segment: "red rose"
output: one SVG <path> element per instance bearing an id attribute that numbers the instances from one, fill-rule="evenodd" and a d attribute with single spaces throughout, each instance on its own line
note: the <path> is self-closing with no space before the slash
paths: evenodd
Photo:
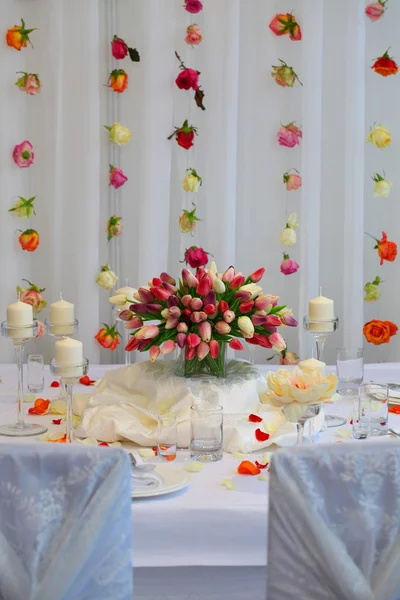
<path id="1" fill-rule="evenodd" d="M 398 71 L 398 66 L 394 60 L 388 55 L 388 51 L 386 51 L 383 56 L 378 58 L 371 67 L 376 73 L 386 77 L 391 75 L 395 75 Z"/>
<path id="2" fill-rule="evenodd" d="M 208 255 L 202 248 L 198 248 L 194 246 L 186 250 L 184 258 L 186 263 L 190 265 L 191 268 L 196 268 L 204 266 L 208 263 Z"/>
<path id="3" fill-rule="evenodd" d="M 128 52 L 128 48 L 126 44 L 123 39 L 116 37 L 118 36 L 114 36 L 112 43 L 111 41 L 112 51 L 112 56 L 116 59 L 123 59 L 127 56 Z"/>
<path id="4" fill-rule="evenodd" d="M 190 90 L 188 89 L 198 90 L 199 86 L 198 76 L 200 76 L 196 70 L 190 68 L 186 68 L 181 71 L 176 79 L 176 84 L 179 89 Z"/>
<path id="5" fill-rule="evenodd" d="M 176 139 L 179 146 L 183 147 L 184 149 L 188 150 L 194 145 L 193 143 L 194 137 L 194 133 L 195 132 L 191 131 L 187 133 L 183 131 L 179 131 L 176 135 Z"/>
<path id="6" fill-rule="evenodd" d="M 201 1 L 199 0 L 185 0 L 185 9 L 189 12 L 193 14 L 197 14 L 198 13 L 203 9 L 203 5 Z"/>

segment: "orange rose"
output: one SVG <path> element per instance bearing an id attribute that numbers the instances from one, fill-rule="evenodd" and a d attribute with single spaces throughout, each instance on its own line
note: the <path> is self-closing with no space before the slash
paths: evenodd
<path id="1" fill-rule="evenodd" d="M 108 87 L 112 88 L 116 93 L 121 93 L 127 88 L 128 84 L 128 76 L 126 72 L 122 69 L 114 69 L 110 74 Z"/>
<path id="2" fill-rule="evenodd" d="M 394 60 L 390 58 L 387 50 L 383 56 L 378 58 L 371 67 L 376 73 L 386 77 L 391 75 L 395 75 L 398 71 L 398 66 Z"/>
<path id="3" fill-rule="evenodd" d="M 380 258 L 380 265 L 382 265 L 384 260 L 386 260 L 390 262 L 394 261 L 397 255 L 397 244 L 392 241 L 388 241 L 386 232 L 382 232 L 382 239 L 377 241 L 377 246 L 374 247 L 378 250 L 378 254 Z"/>
<path id="4" fill-rule="evenodd" d="M 39 245 L 40 241 L 39 234 L 35 230 L 31 229 L 26 229 L 19 237 L 19 242 L 22 249 L 31 252 L 35 251 Z"/>
<path id="5" fill-rule="evenodd" d="M 25 23 L 23 19 L 21 19 L 21 26 L 16 25 L 12 28 L 7 31 L 6 35 L 6 39 L 7 45 L 14 48 L 19 51 L 23 48 L 27 46 L 28 40 L 30 43 L 29 34 L 36 29 L 25 29 Z"/>
<path id="6" fill-rule="evenodd" d="M 389 343 L 392 335 L 393 336 L 397 333 L 398 329 L 397 325 L 389 321 L 373 320 L 364 325 L 363 332 L 366 339 L 369 343 L 376 345 L 380 345 L 384 343 Z"/>
<path id="7" fill-rule="evenodd" d="M 99 330 L 95 337 L 95 338 L 101 346 L 112 351 L 114 351 L 120 343 L 119 338 L 119 334 L 116 330 L 116 325 L 110 327 L 105 323 L 103 328 Z"/>

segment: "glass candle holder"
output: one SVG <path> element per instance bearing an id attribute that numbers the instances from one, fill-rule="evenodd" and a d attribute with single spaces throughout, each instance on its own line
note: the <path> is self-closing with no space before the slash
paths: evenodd
<path id="1" fill-rule="evenodd" d="M 72 443 L 73 439 L 73 412 L 72 408 L 73 396 L 73 386 L 84 376 L 88 374 L 89 363 L 88 359 L 83 359 L 82 363 L 74 364 L 73 365 L 57 363 L 54 358 L 50 363 L 50 369 L 52 374 L 56 377 L 60 379 L 65 392 L 65 398 L 67 406 L 66 411 L 66 443 Z"/>
<path id="2" fill-rule="evenodd" d="M 79 325 L 79 321 L 75 318 L 73 322 L 61 323 L 52 322 L 47 319 L 44 321 L 45 329 L 47 335 L 51 336 L 58 340 L 68 337 L 75 337 L 78 333 Z M 60 386 L 58 395 L 56 399 L 65 399 L 63 386 Z"/>
<path id="3" fill-rule="evenodd" d="M 191 428 L 190 453 L 192 460 L 204 462 L 213 462 L 221 460 L 223 455 L 223 407 L 218 405 L 200 404 L 191 406 Z"/>

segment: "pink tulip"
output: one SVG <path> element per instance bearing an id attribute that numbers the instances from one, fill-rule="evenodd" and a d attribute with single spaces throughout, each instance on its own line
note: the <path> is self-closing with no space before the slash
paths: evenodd
<path id="1" fill-rule="evenodd" d="M 34 161 L 34 156 L 33 147 L 31 143 L 27 140 L 26 140 L 21 143 L 16 145 L 13 151 L 13 159 L 16 165 L 20 168 L 25 168 L 29 167 Z"/>
<path id="2" fill-rule="evenodd" d="M 186 345 L 186 350 L 185 354 L 186 360 L 192 360 L 196 355 L 196 350 L 195 346 L 194 348 L 187 346 Z"/>
<path id="3" fill-rule="evenodd" d="M 150 303 L 145 305 L 146 309 L 146 312 L 151 314 L 156 315 L 161 312 L 162 308 L 161 305 L 154 303 Z M 139 313 L 142 314 L 146 314 L 144 313 Z"/>
<path id="4" fill-rule="evenodd" d="M 191 308 L 196 311 L 200 310 L 203 306 L 203 303 L 201 299 L 196 297 L 197 298 L 193 298 L 190 303 L 190 308 Z"/>
<path id="5" fill-rule="evenodd" d="M 156 360 L 160 353 L 160 350 L 159 346 L 152 346 L 149 351 L 150 360 L 153 362 Z"/>
<path id="6" fill-rule="evenodd" d="M 162 274 L 161 272 L 160 278 L 163 283 L 167 283 L 174 286 L 176 285 L 176 280 L 171 276 L 167 273 L 163 272 Z"/>
<path id="7" fill-rule="evenodd" d="M 172 294 L 176 294 L 177 290 L 177 287 L 173 285 L 168 283 L 169 282 L 163 282 L 162 287 L 168 291 Z"/>
<path id="8" fill-rule="evenodd" d="M 239 290 L 235 293 L 234 298 L 236 299 L 240 299 L 242 303 L 243 302 L 246 302 L 250 300 L 252 295 L 253 294 L 249 291 L 245 290 Z"/>
<path id="9" fill-rule="evenodd" d="M 124 310 L 120 312 L 118 316 L 122 321 L 129 321 L 134 317 L 134 313 L 132 311 L 128 310 Z"/>
<path id="10" fill-rule="evenodd" d="M 233 266 L 230 266 L 224 273 L 222 276 L 222 281 L 225 282 L 231 282 L 235 276 L 235 271 Z"/>
<path id="11" fill-rule="evenodd" d="M 187 269 L 183 269 L 182 272 L 182 280 L 183 282 L 187 287 L 197 289 L 199 283 L 195 276 L 189 271 Z"/>
<path id="12" fill-rule="evenodd" d="M 215 327 L 216 331 L 220 334 L 229 334 L 231 330 L 231 328 L 228 323 L 227 323 L 224 321 L 219 321 L 215 323 Z"/>
<path id="13" fill-rule="evenodd" d="M 148 340 L 153 339 L 159 335 L 159 330 L 158 326 L 154 325 L 150 325 L 152 326 L 143 326 L 137 331 L 135 335 L 136 339 L 141 340 Z"/>
<path id="14" fill-rule="evenodd" d="M 210 350 L 210 354 L 213 359 L 215 359 L 218 357 L 219 351 L 219 345 L 217 340 L 211 340 L 209 343 Z"/>
<path id="15" fill-rule="evenodd" d="M 179 299 L 176 295 L 172 295 L 168 298 L 167 302 L 167 306 L 170 308 L 174 306 L 178 306 L 180 305 L 180 301 Z"/>
<path id="16" fill-rule="evenodd" d="M 286 349 L 286 345 L 285 341 L 282 336 L 278 333 L 277 332 L 272 334 L 269 337 L 269 341 L 272 346 L 272 347 L 276 352 L 280 352 Z"/>
<path id="17" fill-rule="evenodd" d="M 163 282 L 162 281 L 160 278 L 154 277 L 149 283 L 150 286 L 159 287 L 161 287 Z"/>
<path id="18" fill-rule="evenodd" d="M 269 306 L 276 306 L 278 298 L 280 297 L 269 295 L 263 295 L 258 297 L 255 301 L 255 307 L 259 310 L 263 310 L 267 308 Z"/>
<path id="19" fill-rule="evenodd" d="M 183 333 L 178 333 L 177 337 L 176 338 L 177 346 L 178 344 L 179 348 L 183 348 L 185 346 L 186 342 L 186 337 L 185 333 L 181 332 Z"/>
<path id="20" fill-rule="evenodd" d="M 279 327 L 281 324 L 281 319 L 275 315 L 267 315 L 265 325 L 268 327 Z"/>
<path id="21" fill-rule="evenodd" d="M 178 318 L 174 317 L 169 317 L 166 322 L 165 325 L 165 329 L 167 330 L 174 329 L 177 327 L 178 323 Z"/>
<path id="22" fill-rule="evenodd" d="M 207 321 L 203 322 L 201 322 L 198 328 L 198 331 L 202 340 L 205 342 L 209 342 L 211 338 L 212 333 L 212 329 L 211 324 Z"/>
<path id="23" fill-rule="evenodd" d="M 229 310 L 229 306 L 227 302 L 225 300 L 221 300 L 218 304 L 218 310 L 220 313 L 224 313 L 225 311 Z"/>
<path id="24" fill-rule="evenodd" d="M 184 307 L 189 307 L 192 300 L 192 296 L 189 294 L 187 294 L 182 297 L 181 301 Z"/>
<path id="25" fill-rule="evenodd" d="M 277 136 L 279 145 L 287 147 L 292 148 L 300 143 L 300 139 L 302 138 L 302 131 L 292 123 L 281 127 L 278 132 Z"/>
<path id="26" fill-rule="evenodd" d="M 299 268 L 299 264 L 297 262 L 290 258 L 289 254 L 284 253 L 283 258 L 283 260 L 280 267 L 280 271 L 285 275 L 289 275 L 295 273 L 296 273 Z"/>
<path id="27" fill-rule="evenodd" d="M 207 315 L 205 312 L 201 311 L 197 311 L 193 312 L 190 318 L 193 323 L 199 323 L 203 322 L 207 320 Z"/>
<path id="28" fill-rule="evenodd" d="M 138 294 L 141 301 L 145 303 L 150 303 L 154 301 L 154 297 L 150 290 L 145 289 L 147 288 L 140 287 L 138 290 Z"/>
<path id="29" fill-rule="evenodd" d="M 267 317 L 265 315 L 258 313 L 251 315 L 251 320 L 254 326 L 260 326 L 264 325 L 267 321 Z"/>
<path id="30" fill-rule="evenodd" d="M 165 301 L 171 296 L 171 292 L 163 288 L 157 287 L 151 287 L 150 290 L 152 294 L 153 294 L 155 298 L 161 301 Z"/>
<path id="31" fill-rule="evenodd" d="M 249 312 L 253 309 L 254 305 L 254 301 L 252 299 L 251 301 L 243 302 L 239 305 L 239 311 L 243 314 L 245 314 Z"/>
<path id="32" fill-rule="evenodd" d="M 166 310 L 168 310 L 168 316 L 176 318 L 179 318 L 181 314 L 181 310 L 176 306 L 174 306 Z"/>
<path id="33" fill-rule="evenodd" d="M 195 333 L 191 333 L 187 336 L 186 340 L 187 346 L 190 348 L 195 348 L 199 345 L 201 341 L 200 337 L 196 334 Z"/>
<path id="34" fill-rule="evenodd" d="M 204 308 L 204 312 L 209 316 L 210 316 L 214 315 L 217 311 L 217 309 L 215 305 L 213 304 L 207 304 Z"/>
<path id="35" fill-rule="evenodd" d="M 201 280 L 199 284 L 197 289 L 197 293 L 201 296 L 206 296 L 211 290 L 211 282 L 209 277 L 208 276 L 204 276 Z"/>
<path id="36" fill-rule="evenodd" d="M 226 323 L 230 323 L 234 320 L 236 316 L 234 312 L 232 310 L 228 310 L 223 313 L 223 318 Z"/>
<path id="37" fill-rule="evenodd" d="M 126 329 L 135 329 L 139 328 L 143 326 L 143 322 L 141 318 L 135 315 L 132 319 L 124 323 L 125 330 Z M 120 313 L 119 318 L 121 318 L 121 314 Z"/>
<path id="38" fill-rule="evenodd" d="M 124 184 L 128 179 L 125 175 L 122 170 L 117 168 L 112 165 L 110 165 L 109 180 L 109 185 L 113 186 L 116 190 L 117 189 L 124 185 Z"/>
<path id="39" fill-rule="evenodd" d="M 244 349 L 244 348 L 241 342 L 236 338 L 233 338 L 229 343 L 230 348 L 236 351 L 243 351 Z"/>
<path id="40" fill-rule="evenodd" d="M 198 279 L 199 283 L 207 273 L 207 272 L 203 267 L 199 267 L 196 274 L 196 278 Z"/>
<path id="41" fill-rule="evenodd" d="M 144 315 L 148 312 L 146 304 L 142 303 L 134 303 L 136 304 L 132 304 L 130 308 L 133 313 L 138 314 Z"/>
<path id="42" fill-rule="evenodd" d="M 235 277 L 231 280 L 230 285 L 230 289 L 233 290 L 241 287 L 245 281 L 245 277 L 240 273 L 239 273 L 235 275 Z"/>
<path id="43" fill-rule="evenodd" d="M 288 314 L 284 314 L 283 316 L 282 314 L 281 320 L 284 325 L 291 327 L 297 327 L 298 323 L 297 321 L 292 315 Z"/>
<path id="44" fill-rule="evenodd" d="M 182 322 L 180 322 L 179 324 L 178 322 L 177 329 L 178 333 L 187 333 L 188 329 L 188 325 L 186 323 Z"/>
<path id="45" fill-rule="evenodd" d="M 161 353 L 164 355 L 168 354 L 172 352 L 176 349 L 176 343 L 172 340 L 168 340 L 162 345 L 161 349 Z"/>
<path id="46" fill-rule="evenodd" d="M 262 334 L 254 333 L 253 337 L 249 339 L 247 339 L 247 342 L 254 345 L 258 345 L 265 348 L 272 348 L 272 345 L 270 341 L 268 336 Z"/>
<path id="47" fill-rule="evenodd" d="M 383 15 L 385 11 L 385 6 L 380 2 L 375 2 L 366 6 L 365 11 L 366 16 L 373 22 L 374 22 L 380 19 Z"/>
<path id="48" fill-rule="evenodd" d="M 300 188 L 302 184 L 302 179 L 300 175 L 296 173 L 285 173 L 283 177 L 284 182 L 286 185 L 286 189 L 289 191 L 294 191 Z"/>
<path id="49" fill-rule="evenodd" d="M 265 268 L 260 268 L 254 272 L 249 276 L 252 282 L 255 283 L 259 282 L 262 278 L 265 272 Z"/>
<path id="50" fill-rule="evenodd" d="M 210 347 L 206 342 L 202 341 L 197 350 L 197 357 L 199 361 L 203 360 L 209 353 L 210 351 Z"/>

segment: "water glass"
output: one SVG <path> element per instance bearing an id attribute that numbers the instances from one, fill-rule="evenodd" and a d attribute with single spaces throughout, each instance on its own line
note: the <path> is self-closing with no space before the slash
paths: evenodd
<path id="1" fill-rule="evenodd" d="M 359 386 L 359 395 L 360 399 L 370 400 L 371 405 L 370 413 L 371 417 L 371 436 L 380 436 L 388 434 L 388 385 L 383 384 L 368 383 L 370 384 L 363 384 Z"/>
<path id="2" fill-rule="evenodd" d="M 29 355 L 27 363 L 27 386 L 30 392 L 35 394 L 39 394 L 43 392 L 44 388 L 44 359 L 42 355 Z"/>
<path id="3" fill-rule="evenodd" d="M 177 452 L 177 425 L 176 418 L 172 416 L 161 416 L 158 420 L 158 455 L 162 458 L 169 461 L 175 460 Z"/>
<path id="4" fill-rule="evenodd" d="M 202 404 L 191 406 L 191 426 L 190 453 L 192 460 L 204 462 L 213 462 L 221 460 L 223 455 L 223 407 L 218 405 Z"/>
<path id="5" fill-rule="evenodd" d="M 363 348 L 357 348 L 351 349 L 343 348 L 337 349 L 337 367 L 338 385 L 337 392 L 342 395 L 356 395 L 358 391 L 358 386 L 362 383 L 364 374 L 363 355 Z"/>
<path id="6" fill-rule="evenodd" d="M 353 412 L 352 431 L 354 439 L 365 439 L 369 437 L 371 433 L 371 401 L 369 397 L 360 395 L 354 398 L 353 407 Z"/>

